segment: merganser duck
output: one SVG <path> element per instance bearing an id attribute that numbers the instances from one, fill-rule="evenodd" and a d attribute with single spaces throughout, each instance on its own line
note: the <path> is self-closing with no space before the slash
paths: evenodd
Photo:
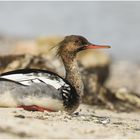
<path id="1" fill-rule="evenodd" d="M 109 48 L 110 48 L 110 46 L 100 45 L 96 45 L 91 43 L 85 38 L 81 36 L 75 35 L 65 36 L 64 40 L 59 43 L 58 51 L 57 53 L 61 58 L 64 64 L 66 72 L 66 76 L 67 77 L 63 78 L 55 73 L 46 70 L 32 69 L 24 69 L 16 70 L 1 74 L 0 81 L 0 106 L 3 107 L 20 107 L 26 110 L 35 111 L 41 111 L 43 112 L 44 110 L 51 111 L 57 111 L 61 110 L 62 111 L 66 111 L 70 113 L 74 112 L 78 107 L 81 101 L 81 97 L 83 94 L 83 84 L 76 60 L 76 54 L 81 51 L 88 49 Z"/>

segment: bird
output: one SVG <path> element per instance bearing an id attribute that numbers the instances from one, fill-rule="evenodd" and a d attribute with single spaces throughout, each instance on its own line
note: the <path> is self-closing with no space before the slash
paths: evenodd
<path id="1" fill-rule="evenodd" d="M 44 112 L 45 110 L 48 111 L 52 112 L 61 111 L 65 111 L 71 114 L 72 113 L 78 108 L 81 102 L 81 98 L 83 95 L 84 87 L 80 72 L 78 66 L 76 58 L 77 54 L 82 51 L 89 49 L 111 48 L 110 47 L 109 45 L 96 45 L 89 42 L 85 37 L 78 35 L 67 35 L 58 45 L 57 50 L 57 54 L 61 59 L 63 63 L 65 68 L 66 74 L 64 78 L 57 74 L 53 72 L 45 70 L 37 69 L 20 69 L 3 73 L 0 76 L 0 107 L 15 107 L 22 108 L 29 111 L 39 111 Z"/>

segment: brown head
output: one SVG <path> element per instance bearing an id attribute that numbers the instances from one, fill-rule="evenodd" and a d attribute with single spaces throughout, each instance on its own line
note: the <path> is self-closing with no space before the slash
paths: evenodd
<path id="1" fill-rule="evenodd" d="M 77 53 L 84 50 L 89 49 L 95 49 L 106 48 L 110 48 L 110 46 L 102 45 L 96 45 L 91 43 L 85 38 L 81 36 L 77 35 L 69 35 L 71 36 L 66 36 L 63 41 L 60 42 L 58 50 L 58 55 L 62 57 L 62 58 L 73 59 L 75 58 Z"/>

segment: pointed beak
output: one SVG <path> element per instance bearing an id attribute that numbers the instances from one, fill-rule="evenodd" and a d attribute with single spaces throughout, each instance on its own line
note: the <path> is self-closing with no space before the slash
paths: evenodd
<path id="1" fill-rule="evenodd" d="M 98 49 L 111 48 L 111 46 L 105 45 L 99 45 L 91 44 L 83 47 L 86 49 Z"/>

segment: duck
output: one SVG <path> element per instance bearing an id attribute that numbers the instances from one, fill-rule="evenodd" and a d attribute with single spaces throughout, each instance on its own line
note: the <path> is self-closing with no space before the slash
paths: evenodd
<path id="1" fill-rule="evenodd" d="M 15 107 L 22 108 L 29 111 L 40 111 L 42 112 L 47 111 L 52 112 L 61 111 L 65 111 L 71 114 L 72 113 L 78 108 L 81 102 L 81 99 L 84 93 L 84 87 L 83 83 L 77 62 L 77 61 L 76 57 L 78 53 L 85 50 L 90 49 L 110 48 L 110 46 L 108 45 L 96 45 L 92 43 L 89 42 L 85 37 L 78 35 L 69 35 L 64 38 L 58 45 L 57 50 L 57 54 L 61 59 L 63 63 L 65 68 L 66 74 L 64 78 L 57 74 L 53 72 L 47 70 L 35 69 L 20 69 L 7 72 L 1 74 L 0 77 L 0 107 Z"/>

